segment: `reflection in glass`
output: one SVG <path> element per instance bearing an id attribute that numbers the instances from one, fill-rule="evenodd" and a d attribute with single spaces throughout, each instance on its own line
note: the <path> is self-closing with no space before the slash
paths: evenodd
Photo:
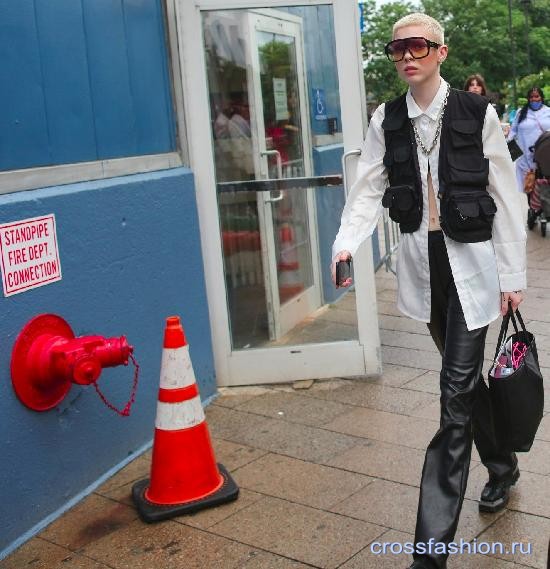
<path id="1" fill-rule="evenodd" d="M 266 145 L 267 149 L 275 149 L 279 152 L 283 167 L 283 178 L 304 176 L 304 151 L 301 132 L 298 79 L 296 56 L 295 38 L 266 32 L 257 32 L 257 36 L 260 66 L 260 72 Z M 277 177 L 275 160 L 271 157 L 270 177 Z"/>

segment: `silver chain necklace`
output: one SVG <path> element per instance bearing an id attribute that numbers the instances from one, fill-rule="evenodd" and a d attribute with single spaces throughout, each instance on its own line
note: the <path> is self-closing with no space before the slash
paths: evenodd
<path id="1" fill-rule="evenodd" d="M 421 149 L 424 155 L 428 156 L 432 151 L 436 145 L 441 132 L 442 126 L 442 122 L 445 109 L 447 104 L 448 98 L 450 91 L 450 87 L 448 84 L 447 88 L 444 101 L 439 114 L 436 132 L 429 149 L 425 146 L 421 138 L 413 119 L 410 119 L 414 133 L 417 144 Z"/>

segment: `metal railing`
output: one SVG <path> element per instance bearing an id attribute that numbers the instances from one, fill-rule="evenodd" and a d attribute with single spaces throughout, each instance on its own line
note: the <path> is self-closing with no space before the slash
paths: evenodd
<path id="1" fill-rule="evenodd" d="M 380 256 L 380 259 L 375 267 L 375 271 L 379 270 L 381 266 L 385 265 L 386 272 L 391 272 L 396 275 L 396 271 L 393 266 L 392 255 L 396 252 L 399 245 L 399 240 L 400 234 L 398 224 L 393 221 L 389 218 L 388 210 L 384 208 L 382 219 L 382 228 L 380 228 L 380 221 L 378 225 L 379 249 L 382 249 L 380 241 L 380 234 L 382 231 L 383 241 L 383 248 L 384 254 Z"/>

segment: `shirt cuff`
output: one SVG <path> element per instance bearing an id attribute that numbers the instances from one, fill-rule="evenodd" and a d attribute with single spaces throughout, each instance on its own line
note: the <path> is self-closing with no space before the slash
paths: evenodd
<path id="1" fill-rule="evenodd" d="M 501 292 L 511 292 L 525 290 L 527 287 L 526 271 L 521 272 L 503 275 L 499 275 L 500 286 Z"/>
<path id="2" fill-rule="evenodd" d="M 350 252 L 353 258 L 359 246 L 356 240 L 343 238 L 337 238 L 334 243 L 332 249 L 332 261 L 334 261 L 336 257 L 341 251 L 346 250 Z"/>

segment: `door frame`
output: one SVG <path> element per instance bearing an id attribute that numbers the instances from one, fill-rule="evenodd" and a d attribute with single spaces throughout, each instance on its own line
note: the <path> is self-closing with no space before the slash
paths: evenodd
<path id="1" fill-rule="evenodd" d="M 367 125 L 365 95 L 359 27 L 359 10 L 355 0 L 177 0 L 176 10 L 179 40 L 179 53 L 182 70 L 185 114 L 189 140 L 194 140 L 189 146 L 190 164 L 194 174 L 199 223 L 216 374 L 218 385 L 244 385 L 293 381 L 299 379 L 381 374 L 381 356 L 376 299 L 375 275 L 370 240 L 363 244 L 354 257 L 354 269 L 358 323 L 358 340 L 298 346 L 286 346 L 232 351 L 225 286 L 219 286 L 225 282 L 217 203 L 214 161 L 209 124 L 208 91 L 205 58 L 196 56 L 204 52 L 201 12 L 208 10 L 252 9 L 312 5 L 332 5 L 334 21 L 338 78 L 340 89 L 341 113 L 344 153 L 361 147 Z M 278 357 L 276 365 L 269 365 L 268 355 Z M 346 177 L 353 184 L 354 173 L 352 168 Z M 357 29 L 357 34 L 350 34 L 349 29 Z"/>

